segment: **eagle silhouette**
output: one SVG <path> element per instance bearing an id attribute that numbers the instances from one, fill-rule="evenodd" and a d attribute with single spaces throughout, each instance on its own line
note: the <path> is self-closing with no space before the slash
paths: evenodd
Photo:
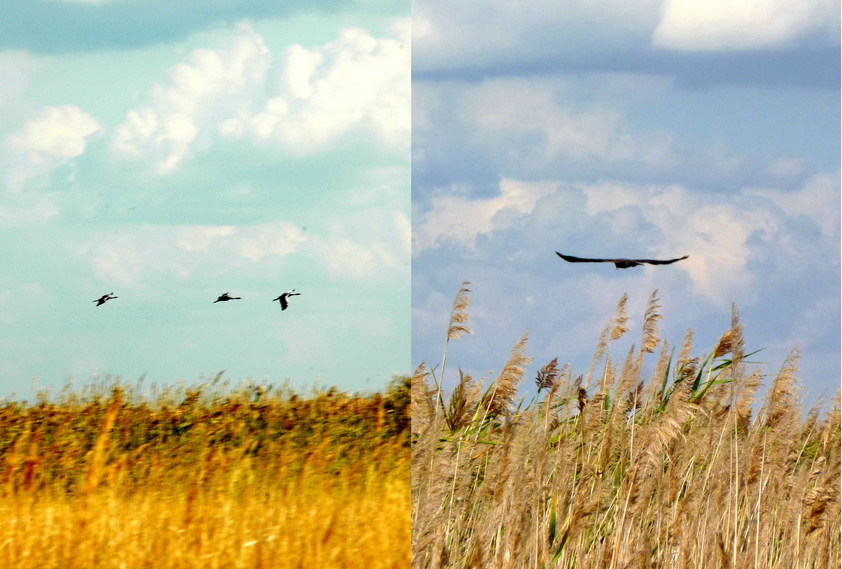
<path id="1" fill-rule="evenodd" d="M 670 264 L 682 260 L 687 259 L 690 255 L 685 255 L 681 257 L 667 260 L 649 259 L 624 259 L 620 258 L 614 259 L 590 258 L 582 258 L 563 254 L 556 251 L 557 255 L 566 261 L 574 263 L 587 262 L 608 262 L 613 263 L 617 269 L 623 269 L 638 266 L 642 264 L 661 265 Z"/>

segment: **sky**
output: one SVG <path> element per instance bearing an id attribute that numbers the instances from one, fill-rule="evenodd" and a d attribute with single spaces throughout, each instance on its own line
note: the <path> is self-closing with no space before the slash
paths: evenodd
<path id="1" fill-rule="evenodd" d="M 730 325 L 733 305 L 738 311 L 747 350 L 771 380 L 794 348 L 799 351 L 799 377 L 805 404 L 832 398 L 840 384 L 840 9 L 836 0 L 750 0 L 738 3 L 715 0 L 605 0 L 557 3 L 429 1 L 414 5 L 412 37 L 412 360 L 440 366 L 452 302 L 463 281 L 471 281 L 470 334 L 449 343 L 446 380 L 451 384 L 458 368 L 478 378 L 494 378 L 523 333 L 529 334 L 526 352 L 533 360 L 524 378 L 529 385 L 537 369 L 555 357 L 576 376 L 588 371 L 600 334 L 626 292 L 631 332 L 609 350 L 613 363 L 621 364 L 631 344 L 640 345 L 642 320 L 649 296 L 657 289 L 661 315 L 660 336 L 677 350 L 689 328 L 694 332 L 693 356 L 707 356 Z M 618 270 L 609 264 L 568 264 L 555 251 L 582 257 L 690 258 L 672 265 Z"/>
<path id="2" fill-rule="evenodd" d="M 111 376 L 160 384 L 203 381 L 223 372 L 226 379 L 283 382 L 304 390 L 315 384 L 353 391 L 381 390 L 394 374 L 410 371 L 410 5 L 401 1 L 245 2 L 230 0 L 8 0 L 0 9 L 0 172 L 0 358 L 1 397 L 31 397 L 37 389 L 57 389 Z M 293 288 L 300 292 L 283 312 L 273 298 Z M 112 291 L 118 298 L 98 307 L 91 301 Z M 243 300 L 213 303 L 226 290 Z"/>

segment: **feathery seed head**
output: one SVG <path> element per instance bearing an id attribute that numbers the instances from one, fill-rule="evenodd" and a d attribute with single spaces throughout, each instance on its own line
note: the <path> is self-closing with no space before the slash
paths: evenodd
<path id="1" fill-rule="evenodd" d="M 470 289 L 466 287 L 471 283 L 468 281 L 464 281 L 455 299 L 452 307 L 447 336 L 448 340 L 457 338 L 464 333 L 471 333 L 471 330 L 466 326 L 469 319 L 467 309 L 471 303 L 471 299 L 469 295 Z"/>
<path id="2" fill-rule="evenodd" d="M 663 317 L 659 312 L 660 307 L 657 295 L 658 289 L 655 289 L 650 296 L 648 303 L 644 321 L 643 334 L 642 351 L 649 353 L 653 352 L 655 348 L 660 340 L 657 334 L 657 322 Z"/>
<path id="3" fill-rule="evenodd" d="M 626 312 L 626 305 L 628 298 L 627 293 L 624 293 L 618 304 L 614 319 L 614 325 L 611 331 L 611 339 L 616 340 L 622 337 L 628 330 L 627 323 L 629 318 Z"/>
<path id="4" fill-rule="evenodd" d="M 556 357 L 547 364 L 542 367 L 537 373 L 536 379 L 535 381 L 539 391 L 546 389 L 551 389 L 554 385 L 559 372 L 557 364 L 558 364 L 558 358 Z"/>

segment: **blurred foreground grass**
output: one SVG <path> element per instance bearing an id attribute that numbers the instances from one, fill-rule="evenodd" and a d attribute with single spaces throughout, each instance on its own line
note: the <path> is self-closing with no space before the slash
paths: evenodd
<path id="1" fill-rule="evenodd" d="M 55 398 L 41 397 L 35 403 L 7 402 L 0 405 L 0 539 L 0 566 L 23 569 L 72 568 L 350 567 L 406 567 L 409 563 L 410 527 L 408 378 L 396 378 L 384 393 L 362 396 L 327 390 L 301 396 L 288 389 L 254 384 L 230 387 L 223 383 L 158 390 L 146 395 L 128 385 L 112 382 L 89 386 L 76 392 L 67 389 Z"/>

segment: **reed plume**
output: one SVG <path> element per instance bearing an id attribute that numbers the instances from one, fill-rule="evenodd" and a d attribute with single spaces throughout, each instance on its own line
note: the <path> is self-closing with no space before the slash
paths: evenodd
<path id="1" fill-rule="evenodd" d="M 494 417 L 509 410 L 517 393 L 517 387 L 523 377 L 525 369 L 532 359 L 525 355 L 527 339 L 525 332 L 514 346 L 501 372 L 491 384 L 481 399 L 480 406 L 483 410 L 486 417 Z"/>
<path id="2" fill-rule="evenodd" d="M 650 296 L 644 318 L 643 332 L 641 348 L 643 352 L 652 353 L 660 340 L 657 334 L 657 323 L 662 317 L 659 311 L 660 307 L 659 300 L 657 296 L 658 291 L 656 288 Z"/>
<path id="3" fill-rule="evenodd" d="M 463 334 L 468 333 L 472 333 L 468 326 L 469 317 L 467 310 L 471 302 L 469 285 L 471 281 L 464 281 L 458 291 L 451 309 L 441 366 L 439 370 L 439 379 L 437 382 L 437 391 L 435 395 L 434 412 L 434 416 L 438 416 L 439 408 L 442 403 L 440 391 L 445 374 L 447 355 L 450 340 L 457 339 Z"/>
<path id="4" fill-rule="evenodd" d="M 558 367 L 558 358 L 554 357 L 549 363 L 544 365 L 537 373 L 535 382 L 538 390 L 539 391 L 551 389 L 555 386 L 556 381 L 559 372 Z"/>
<path id="5" fill-rule="evenodd" d="M 708 353 L 694 354 L 693 334 L 689 328 L 676 355 L 656 329 L 662 313 L 655 292 L 647 303 L 641 349 L 631 349 L 615 362 L 610 351 L 615 333 L 625 327 L 625 295 L 599 339 L 588 376 L 576 375 L 568 365 L 560 372 L 555 358 L 536 374 L 537 393 L 528 405 L 513 405 L 527 363 L 525 334 L 515 346 L 499 376 L 488 386 L 472 416 L 471 379 L 463 373 L 447 411 L 454 420 L 421 433 L 414 442 L 412 478 L 413 568 L 536 567 L 572 569 L 578 567 L 689 569 L 723 567 L 833 567 L 841 563 L 839 486 L 842 442 L 839 395 L 823 417 L 818 407 L 803 415 L 797 394 L 797 350 L 787 358 L 768 391 L 758 417 L 751 417 L 764 376 L 761 367 L 746 361 L 742 327 L 734 307 L 729 329 Z M 658 349 L 654 373 L 643 378 L 641 357 Z M 591 395 L 590 371 L 602 361 L 599 387 Z"/>
<path id="6" fill-rule="evenodd" d="M 460 380 L 451 394 L 448 410 L 445 416 L 448 427 L 451 431 L 457 431 L 468 423 L 471 418 L 475 416 L 480 395 L 481 387 L 478 382 L 474 380 L 472 376 L 468 374 L 464 374 L 460 368 L 459 373 Z"/>

